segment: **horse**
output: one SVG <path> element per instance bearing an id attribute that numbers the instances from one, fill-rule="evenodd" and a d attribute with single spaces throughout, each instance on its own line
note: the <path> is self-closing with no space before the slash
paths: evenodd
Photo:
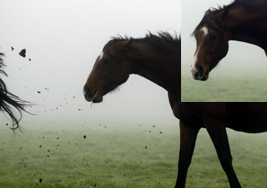
<path id="1" fill-rule="evenodd" d="M 14 130 L 18 128 L 20 128 L 19 121 L 21 120 L 22 116 L 22 111 L 28 112 L 25 110 L 25 106 L 29 105 L 30 104 L 26 101 L 22 100 L 17 96 L 8 91 L 5 83 L 2 79 L 1 77 L 0 79 L 0 111 L 6 112 L 8 114 L 12 121 L 12 125 L 11 129 Z M 5 55 L 2 53 L 0 53 L 0 73 L 6 76 L 7 76 L 6 72 L 2 69 L 5 65 L 2 57 Z M 12 108 L 14 108 L 18 111 L 20 116 L 18 117 L 15 115 Z"/>
<path id="2" fill-rule="evenodd" d="M 197 46 L 195 51 L 191 68 L 191 72 L 194 79 L 204 81 L 208 80 L 209 73 L 219 62 L 222 59 L 227 55 L 228 49 L 228 41 L 232 40 L 244 42 L 252 44 L 262 48 L 267 56 L 267 11 L 266 13 L 267 5 L 267 0 L 258 0 L 254 1 L 248 0 L 236 0 L 227 6 L 210 9 L 206 11 L 202 19 L 191 35 L 195 37 Z"/>
<path id="3" fill-rule="evenodd" d="M 267 131 L 267 103 L 230 103 L 216 102 L 212 103 L 190 102 L 181 102 L 181 40 L 177 37 L 173 37 L 168 33 L 162 32 L 157 34 L 148 34 L 143 38 L 112 38 L 104 47 L 101 53 L 97 58 L 95 63 L 83 87 L 83 92 L 85 99 L 89 102 L 98 103 L 103 101 L 103 96 L 114 89 L 118 86 L 126 82 L 130 74 L 137 74 L 155 83 L 165 89 L 168 93 L 169 102 L 175 117 L 179 119 L 180 133 L 180 147 L 178 167 L 178 173 L 175 188 L 185 188 L 187 172 L 190 165 L 198 133 L 201 128 L 205 128 L 209 134 L 216 149 L 221 164 L 228 178 L 231 188 L 240 188 L 241 186 L 234 171 L 232 164 L 232 158 L 226 131 L 226 127 L 239 131 L 254 133 Z"/>

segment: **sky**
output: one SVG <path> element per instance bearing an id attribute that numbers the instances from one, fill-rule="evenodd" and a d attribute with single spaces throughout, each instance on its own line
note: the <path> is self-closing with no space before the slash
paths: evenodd
<path id="1" fill-rule="evenodd" d="M 136 37 L 144 37 L 148 32 L 169 31 L 172 35 L 181 33 L 181 0 L 175 0 L 115 0 L 111 1 L 103 0 L 56 0 L 41 0 L 37 1 L 31 0 L 2 0 L 0 10 L 1 35 L 0 40 L 0 51 L 6 54 L 4 60 L 7 66 L 4 70 L 8 73 L 8 77 L 4 78 L 9 91 L 17 95 L 21 98 L 36 104 L 26 109 L 34 115 L 25 114 L 21 122 L 23 127 L 38 126 L 40 120 L 45 127 L 53 127 L 55 122 L 84 124 L 110 122 L 146 122 L 162 124 L 175 124 L 179 122 L 173 117 L 166 91 L 153 83 L 139 76 L 132 75 L 126 83 L 120 86 L 119 90 L 105 96 L 103 103 L 90 105 L 84 98 L 82 91 L 83 85 L 104 45 L 109 41 L 110 37 L 118 35 Z M 1 115 L 1 124 L 11 123 L 5 116 Z M 18 54 L 22 49 L 26 49 L 26 58 Z"/>
<path id="2" fill-rule="evenodd" d="M 266 56 L 263 50 L 257 46 L 245 43 L 244 42 L 230 41 L 229 44 L 229 50 L 227 55 L 224 59 L 220 61 L 218 66 L 209 74 L 209 78 L 206 82 L 202 82 L 195 80 L 195 84 L 202 84 L 209 93 L 209 84 L 215 80 L 217 75 L 215 74 L 220 74 L 224 71 L 228 71 L 229 69 L 234 70 L 237 75 L 239 75 L 243 72 L 249 72 L 248 69 L 254 69 L 250 76 L 259 76 L 261 73 L 263 77 L 266 75 L 264 71 L 254 72 L 256 66 L 257 70 L 267 69 Z M 181 34 L 182 40 L 182 77 L 189 77 L 193 80 L 191 74 L 190 67 L 192 63 L 194 54 L 196 49 L 196 43 L 195 38 L 190 36 L 194 30 L 201 20 L 205 12 L 210 8 L 219 8 L 217 7 L 230 4 L 233 0 L 204 0 L 200 1 L 192 0 L 182 0 L 182 30 Z M 254 89 L 252 92 L 258 93 Z M 182 79 L 182 86 L 184 81 L 186 81 Z M 182 102 L 183 100 L 183 94 L 182 96 Z M 227 80 L 230 82 L 232 80 Z M 192 91 L 194 88 L 192 86 Z M 241 76 L 245 76 L 245 74 Z M 262 88 L 258 88 L 259 90 Z"/>

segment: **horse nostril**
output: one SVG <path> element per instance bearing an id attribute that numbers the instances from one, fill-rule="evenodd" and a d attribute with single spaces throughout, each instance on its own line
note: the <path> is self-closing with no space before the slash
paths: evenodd
<path id="1" fill-rule="evenodd" d="M 204 72 L 204 71 L 203 67 L 199 66 L 195 69 L 197 69 L 197 71 L 195 75 L 196 75 L 196 78 L 198 76 L 202 76 Z"/>
<path id="2" fill-rule="evenodd" d="M 97 94 L 98 90 L 95 90 L 93 96 L 94 98 Z"/>
<path id="3" fill-rule="evenodd" d="M 90 99 L 91 93 L 91 92 L 89 88 L 84 88 L 83 91 L 83 93 L 85 97 L 89 97 Z"/>
<path id="4" fill-rule="evenodd" d="M 196 77 L 194 78 L 198 78 L 199 74 L 197 71 L 194 76 Z"/>

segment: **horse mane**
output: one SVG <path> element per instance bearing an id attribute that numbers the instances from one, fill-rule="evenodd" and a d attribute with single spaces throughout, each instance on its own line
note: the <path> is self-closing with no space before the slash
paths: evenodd
<path id="1" fill-rule="evenodd" d="M 19 122 L 22 116 L 22 111 L 27 111 L 23 108 L 27 105 L 27 102 L 22 100 L 17 96 L 13 94 L 8 91 L 6 86 L 1 77 L 0 80 L 0 111 L 3 111 L 7 113 L 10 117 L 12 121 L 12 130 L 19 128 Z M 0 74 L 7 76 L 7 75 L 3 69 L 4 65 L 5 67 L 2 56 L 4 56 L 4 54 L 2 53 L 0 53 Z M 19 113 L 20 114 L 19 118 L 16 117 L 12 109 L 12 107 L 16 109 Z"/>
<path id="2" fill-rule="evenodd" d="M 170 48 L 169 44 L 171 44 L 175 45 L 176 49 L 179 49 L 180 51 L 181 41 L 177 36 L 177 34 L 175 34 L 174 38 L 170 33 L 166 32 L 160 32 L 156 35 L 153 34 L 149 32 L 143 40 L 147 40 L 149 41 L 155 46 L 160 49 L 164 51 L 169 51 L 174 49 L 172 48 Z"/>
<path id="3" fill-rule="evenodd" d="M 265 10 L 267 7 L 267 2 L 263 0 L 253 0 L 255 1 L 247 0 L 234 0 L 233 2 L 228 5 L 220 6 L 217 7 L 219 8 L 215 8 L 213 7 L 209 9 L 210 12 L 205 16 L 203 18 L 199 24 L 196 27 L 191 35 L 191 38 L 195 33 L 196 31 L 200 29 L 200 27 L 206 24 L 216 31 L 219 31 L 211 22 L 214 16 L 221 12 L 221 11 L 226 10 L 227 13 L 230 9 L 234 9 L 240 7 L 244 8 L 247 11 L 251 13 L 254 13 L 259 11 L 260 10 Z"/>
<path id="4" fill-rule="evenodd" d="M 159 49 L 167 52 L 171 50 L 171 51 L 176 50 L 180 50 L 181 42 L 180 37 L 176 36 L 178 35 L 176 33 L 173 37 L 170 33 L 166 32 L 158 32 L 157 34 L 153 34 L 150 32 L 147 34 L 146 34 L 144 38 L 135 38 L 129 37 L 127 36 L 123 37 L 120 35 L 119 35 L 116 37 L 111 37 L 111 40 L 104 46 L 103 50 L 104 50 L 111 45 L 112 45 L 116 42 L 126 41 L 130 40 L 129 45 L 134 41 L 139 42 L 145 41 L 149 42 L 154 46 Z M 171 48 L 170 45 L 171 44 L 175 45 L 175 49 Z"/>

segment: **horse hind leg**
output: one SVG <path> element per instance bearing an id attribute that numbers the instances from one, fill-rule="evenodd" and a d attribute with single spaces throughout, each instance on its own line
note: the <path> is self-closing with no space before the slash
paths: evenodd
<path id="1" fill-rule="evenodd" d="M 200 128 L 195 128 L 190 126 L 186 126 L 181 120 L 180 123 L 180 151 L 179 155 L 178 174 L 176 183 L 175 188 L 183 188 L 185 187 L 187 172 L 190 165 L 194 149 L 197 136 L 199 129 Z"/>
<path id="2" fill-rule="evenodd" d="M 231 188 L 241 188 L 241 186 L 238 180 L 232 165 L 232 158 L 229 144 L 225 126 L 224 122 L 216 120 L 216 119 L 206 117 L 204 120 L 205 125 L 210 136 L 216 149 L 218 157 L 220 161 L 222 167 L 226 174 L 228 178 L 229 182 Z"/>

